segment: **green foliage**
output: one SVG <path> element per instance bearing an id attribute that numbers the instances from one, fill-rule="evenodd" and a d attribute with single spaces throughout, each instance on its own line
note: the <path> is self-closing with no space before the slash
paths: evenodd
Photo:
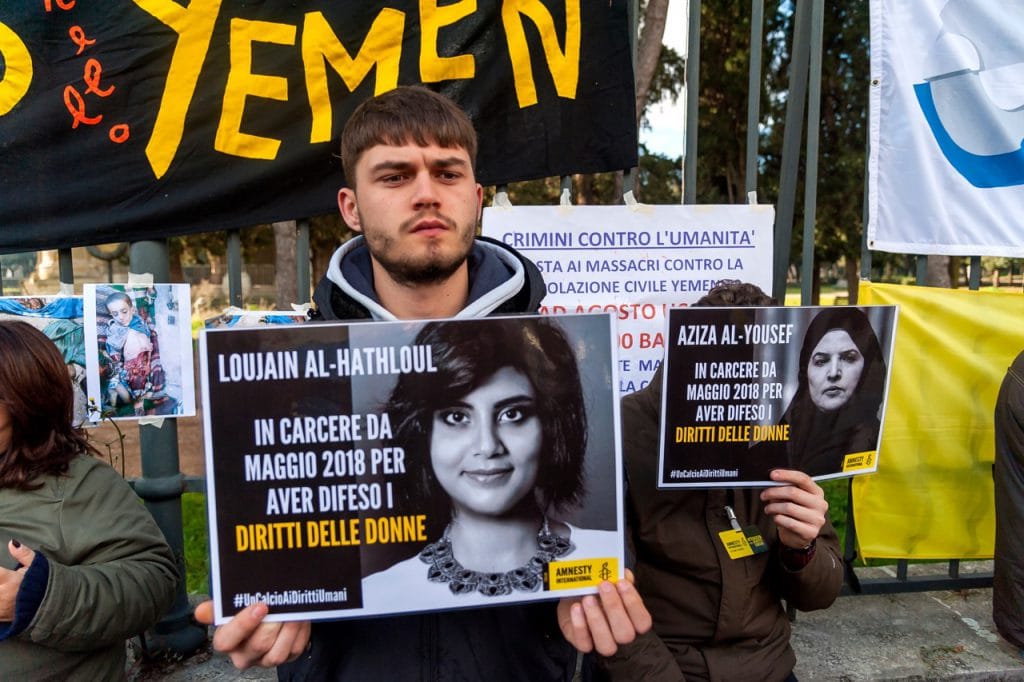
<path id="1" fill-rule="evenodd" d="M 186 493 L 181 497 L 186 571 L 186 589 L 189 594 L 201 593 L 209 594 L 208 573 L 209 575 L 207 519 L 205 500 L 205 495 L 194 493 Z"/>
<path id="2" fill-rule="evenodd" d="M 815 221 L 815 261 L 825 263 L 834 263 L 844 259 L 849 267 L 860 262 L 866 174 L 865 158 L 867 142 L 868 80 L 870 72 L 868 3 L 830 4 L 824 18 L 817 193 Z M 768 201 L 777 202 L 789 79 L 790 57 L 794 17 L 790 3 L 782 1 L 774 11 L 766 8 L 767 70 L 765 78 L 768 106 L 763 120 L 769 121 L 763 162 L 765 172 L 764 193 Z M 803 224 L 802 204 L 805 161 L 801 160 L 794 225 Z M 800 262 L 802 250 L 802 230 L 796 228 L 792 240 L 792 262 Z"/>
<path id="3" fill-rule="evenodd" d="M 849 479 L 838 479 L 820 482 L 825 495 L 829 508 L 828 515 L 838 535 L 840 549 L 844 548 L 847 525 L 847 518 L 848 514 L 847 503 L 849 483 Z"/>
<path id="4" fill-rule="evenodd" d="M 662 49 L 657 67 L 648 92 L 647 107 L 666 101 L 676 102 L 682 91 L 685 80 L 685 59 L 671 47 L 665 45 Z"/>

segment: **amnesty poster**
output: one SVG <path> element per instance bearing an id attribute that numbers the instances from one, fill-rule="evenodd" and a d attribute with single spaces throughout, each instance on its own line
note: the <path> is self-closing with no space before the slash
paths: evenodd
<path id="1" fill-rule="evenodd" d="M 799 469 L 818 480 L 876 471 L 897 314 L 895 306 L 693 308 L 670 310 L 662 414 L 662 440 L 659 487 L 771 486 L 769 471 L 775 468 Z"/>
<path id="2" fill-rule="evenodd" d="M 622 492 L 612 321 L 608 314 L 549 317 L 534 316 L 419 322 L 294 325 L 201 329 L 200 349 L 211 540 L 211 580 L 217 622 L 223 622 L 252 602 L 267 602 L 272 620 L 341 618 L 500 604 L 592 593 L 602 579 L 616 579 L 623 573 Z"/>

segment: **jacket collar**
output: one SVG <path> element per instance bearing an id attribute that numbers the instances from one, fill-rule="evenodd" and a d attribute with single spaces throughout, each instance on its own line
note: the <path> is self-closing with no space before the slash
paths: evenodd
<path id="1" fill-rule="evenodd" d="M 540 292 L 533 291 L 538 288 L 538 278 L 527 271 L 526 261 L 505 245 L 485 238 L 476 238 L 469 257 L 470 290 L 467 305 L 454 317 L 478 317 L 490 314 L 528 287 L 531 301 L 536 300 L 530 311 L 534 310 L 543 296 L 543 282 L 539 281 Z M 340 246 L 331 257 L 325 277 L 354 303 L 366 311 L 375 320 L 397 320 L 395 316 L 382 306 L 374 290 L 371 259 L 363 237 L 357 236 Z"/>

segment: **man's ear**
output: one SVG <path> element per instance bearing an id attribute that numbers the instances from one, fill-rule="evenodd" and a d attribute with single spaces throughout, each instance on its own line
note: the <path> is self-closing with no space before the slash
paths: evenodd
<path id="1" fill-rule="evenodd" d="M 477 224 L 480 225 L 482 218 L 483 198 L 484 194 L 482 185 L 478 184 L 476 185 L 477 201 Z"/>
<path id="2" fill-rule="evenodd" d="M 343 219 L 350 228 L 357 232 L 362 232 L 355 190 L 347 187 L 344 187 L 339 190 L 337 198 L 339 210 Z"/>

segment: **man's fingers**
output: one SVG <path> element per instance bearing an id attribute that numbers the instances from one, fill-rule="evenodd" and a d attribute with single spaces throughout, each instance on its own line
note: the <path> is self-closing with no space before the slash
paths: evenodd
<path id="1" fill-rule="evenodd" d="M 617 642 L 610 622 L 611 618 L 606 614 L 603 604 L 604 595 L 602 593 L 601 601 L 592 596 L 584 597 L 582 603 L 587 625 L 594 649 L 602 655 L 607 656 L 614 654 L 617 649 Z M 617 626 L 621 628 L 621 619 Z M 606 582 L 601 584 L 611 586 Z"/>
<path id="2" fill-rule="evenodd" d="M 577 649 L 585 653 L 593 651 L 594 647 L 594 643 L 591 636 L 583 606 L 581 601 L 572 604 L 569 612 L 570 616 L 570 623 L 572 631 L 572 642 Z"/>
<path id="3" fill-rule="evenodd" d="M 260 665 L 266 667 L 273 667 L 293 660 L 304 652 L 309 641 L 310 624 L 307 620 L 303 622 L 292 622 L 282 623 L 272 647 L 260 660 Z"/>
<path id="4" fill-rule="evenodd" d="M 213 605 L 212 600 L 206 600 L 197 605 L 194 611 L 194 617 L 199 622 L 206 625 L 212 625 L 214 616 Z"/>
<path id="5" fill-rule="evenodd" d="M 626 581 L 617 581 L 616 586 L 631 624 L 633 632 L 630 641 L 637 634 L 643 634 L 650 630 L 653 625 L 652 618 L 637 590 L 633 585 L 632 574 L 627 570 Z"/>
<path id="6" fill-rule="evenodd" d="M 269 623 L 263 626 L 262 621 L 268 611 L 266 604 L 256 603 L 247 607 L 234 616 L 229 622 L 217 628 L 213 640 L 214 650 L 228 654 L 234 665 L 242 669 L 249 667 L 262 657 L 273 645 L 279 623 Z"/>

